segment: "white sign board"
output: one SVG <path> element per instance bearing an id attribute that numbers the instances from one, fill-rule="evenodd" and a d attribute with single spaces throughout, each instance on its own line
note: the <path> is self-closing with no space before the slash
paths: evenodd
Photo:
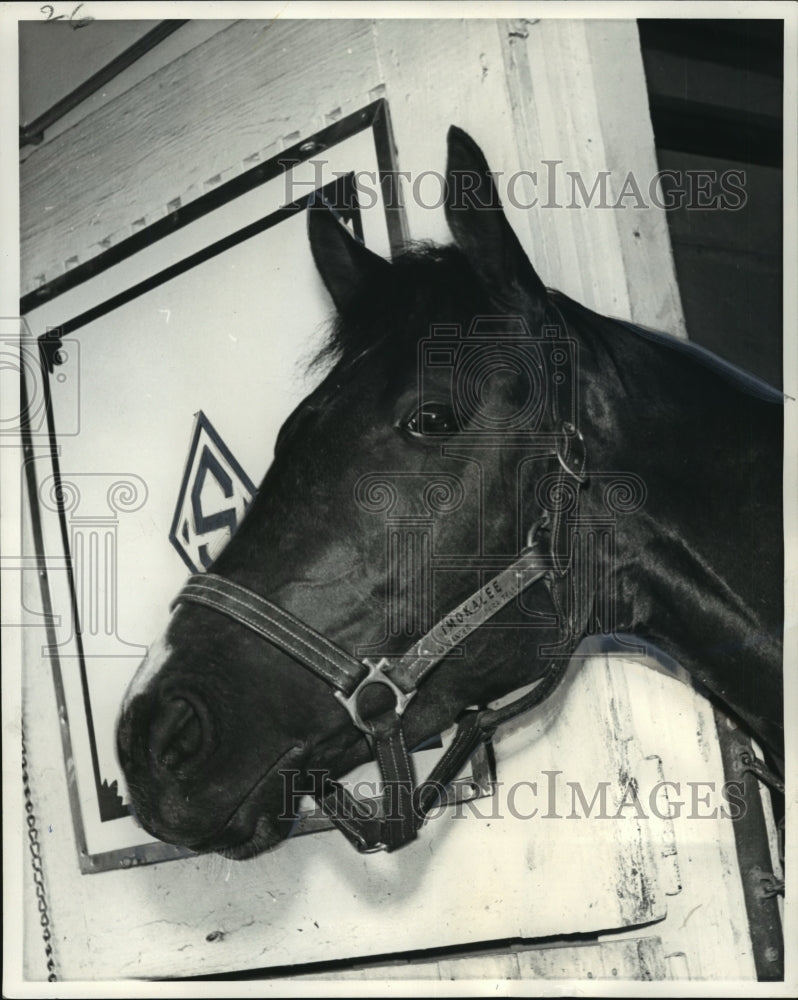
<path id="1" fill-rule="evenodd" d="M 129 818 L 123 778 L 114 751 L 114 725 L 123 694 L 149 643 L 160 633 L 169 604 L 188 574 L 203 571 L 233 533 L 271 461 L 272 447 L 282 422 L 321 376 L 308 366 L 325 341 L 330 312 L 306 237 L 308 199 L 318 190 L 331 200 L 357 176 L 363 192 L 370 180 L 368 210 L 353 209 L 342 216 L 373 251 L 389 257 L 396 212 L 385 205 L 380 180 L 390 153 L 383 106 L 378 103 L 237 178 L 213 195 L 208 211 L 181 226 L 179 207 L 171 226 L 161 223 L 152 241 L 139 240 L 139 250 L 43 302 L 25 316 L 32 339 L 25 348 L 34 458 L 29 475 L 40 549 L 48 567 L 46 592 L 52 618 L 46 644 L 29 652 L 52 663 L 61 683 L 76 826 L 80 829 L 82 866 L 86 871 L 179 855 L 165 845 L 146 845 L 147 836 Z M 44 372 L 29 369 L 37 354 L 39 340 Z"/>

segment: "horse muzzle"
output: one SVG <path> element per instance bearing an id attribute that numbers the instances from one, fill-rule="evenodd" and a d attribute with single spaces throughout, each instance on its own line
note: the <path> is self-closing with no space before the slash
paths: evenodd
<path id="1" fill-rule="evenodd" d="M 117 749 L 132 802 L 132 812 L 139 824 L 157 839 L 201 853 L 217 852 L 233 858 L 248 857 L 273 847 L 290 833 L 295 818 L 289 811 L 282 771 L 288 768 L 296 770 L 305 753 L 302 746 L 292 745 L 282 752 L 268 752 L 270 760 L 250 760 L 241 769 L 215 724 L 212 710 L 197 696 L 181 693 L 158 698 L 148 691 L 137 695 L 124 708 L 117 725 Z"/>

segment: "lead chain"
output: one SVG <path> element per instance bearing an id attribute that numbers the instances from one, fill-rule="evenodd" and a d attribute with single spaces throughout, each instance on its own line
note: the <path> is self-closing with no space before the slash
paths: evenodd
<path id="1" fill-rule="evenodd" d="M 21 738 L 22 760 L 22 774 L 28 841 L 31 854 L 31 862 L 43 939 L 45 946 L 46 965 L 48 972 L 48 982 L 58 982 L 56 971 L 46 892 L 45 888 L 41 854 L 28 772 L 26 744 L 23 725 Z"/>

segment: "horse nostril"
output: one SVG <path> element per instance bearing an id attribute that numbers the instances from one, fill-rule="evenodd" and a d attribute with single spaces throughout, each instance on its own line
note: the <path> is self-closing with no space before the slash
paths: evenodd
<path id="1" fill-rule="evenodd" d="M 161 707 L 152 722 L 151 729 L 151 748 L 154 755 L 162 764 L 173 765 L 185 762 L 199 754 L 206 740 L 206 730 L 199 712 L 194 704 L 183 698 L 178 697 L 171 700 Z"/>

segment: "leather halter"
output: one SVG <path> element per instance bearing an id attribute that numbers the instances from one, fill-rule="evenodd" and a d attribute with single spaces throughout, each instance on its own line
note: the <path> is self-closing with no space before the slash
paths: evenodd
<path id="1" fill-rule="evenodd" d="M 228 616 L 287 653 L 329 685 L 358 728 L 366 735 L 381 769 L 384 788 L 383 817 L 375 817 L 339 783 L 326 778 L 318 801 L 333 823 L 362 851 L 393 850 L 415 837 L 423 819 L 477 747 L 503 723 L 541 703 L 553 691 L 567 667 L 567 658 L 552 659 L 535 687 L 506 706 L 496 709 L 466 710 L 459 718 L 455 739 L 422 786 L 415 788 L 401 718 L 422 682 L 445 656 L 526 589 L 538 582 L 544 582 L 557 606 L 552 590 L 556 579 L 565 575 L 569 565 L 561 566 L 554 551 L 556 530 L 546 514 L 530 530 L 528 543 L 516 560 L 450 612 L 398 659 L 359 660 L 293 615 L 241 585 L 211 573 L 192 576 L 173 602 L 201 605 Z M 570 434 L 561 426 L 555 452 L 563 480 L 566 476 L 579 484 L 584 482 L 585 450 L 581 434 L 573 427 Z M 361 707 L 362 694 L 375 684 L 387 687 L 394 694 L 394 707 L 371 718 Z M 546 552 L 540 540 L 543 535 L 550 536 Z"/>
<path id="2" fill-rule="evenodd" d="M 399 658 L 357 659 L 306 623 L 240 584 L 211 573 L 192 576 L 171 604 L 188 603 L 205 606 L 240 623 L 282 650 L 325 682 L 348 712 L 355 726 L 364 734 L 380 767 L 383 785 L 382 815 L 374 816 L 373 804 L 360 802 L 341 784 L 325 776 L 315 794 L 323 811 L 359 851 L 393 850 L 414 839 L 425 817 L 477 747 L 508 720 L 540 704 L 555 688 L 567 669 L 567 657 L 552 658 L 535 687 L 501 708 L 466 709 L 458 718 L 455 738 L 422 785 L 415 785 L 403 728 L 403 714 L 421 685 L 438 663 L 476 630 L 536 582 L 544 582 L 556 611 L 562 606 L 555 589 L 570 569 L 570 556 L 563 561 L 558 536 L 561 528 L 559 512 L 551 514 L 545 512 L 529 531 L 525 548 L 511 564 L 447 614 Z M 555 458 L 559 489 L 570 479 L 578 489 L 585 481 L 586 452 L 582 435 L 575 425 L 559 419 L 558 392 L 553 392 L 550 417 L 557 434 L 548 455 Z M 379 684 L 392 692 L 394 705 L 372 717 L 363 705 L 363 694 Z M 582 622 L 565 625 L 572 637 L 580 634 Z"/>

